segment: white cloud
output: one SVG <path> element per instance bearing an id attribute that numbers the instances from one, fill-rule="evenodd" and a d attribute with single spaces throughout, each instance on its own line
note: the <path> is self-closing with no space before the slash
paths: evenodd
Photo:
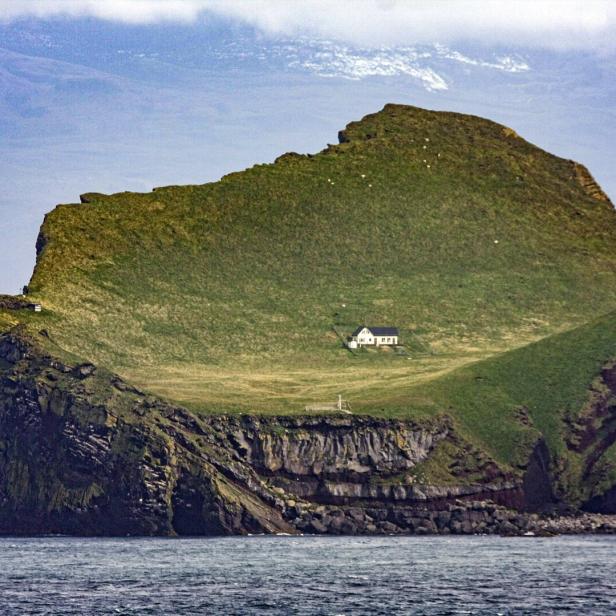
<path id="1" fill-rule="evenodd" d="M 150 23 L 168 20 L 179 21 L 192 21 L 205 9 L 208 2 L 202 2 L 198 0 L 0 0 L 0 19 L 8 21 L 22 17 L 34 17 L 43 18 L 59 16 L 70 17 L 92 17 L 130 23 Z"/>
<path id="2" fill-rule="evenodd" d="M 430 66 L 434 60 L 444 59 L 454 63 L 469 65 L 483 69 L 514 73 L 529 71 L 530 67 L 526 61 L 519 57 L 505 56 L 495 58 L 491 61 L 470 57 L 443 45 L 413 47 L 405 46 L 388 47 L 382 46 L 377 49 L 353 47 L 325 40 L 309 40 L 301 38 L 299 44 L 292 41 L 283 39 L 280 46 L 264 46 L 258 53 L 265 55 L 273 51 L 280 56 L 287 55 L 289 59 L 289 66 L 303 68 L 315 74 L 326 77 L 342 77 L 355 80 L 376 76 L 383 77 L 406 75 L 417 81 L 428 91 L 448 90 L 449 86 L 446 78 L 437 72 L 441 68 Z"/>
<path id="3" fill-rule="evenodd" d="M 192 21 L 207 12 L 249 23 L 267 34 L 284 36 L 305 35 L 323 37 L 365 46 L 470 41 L 492 44 L 520 45 L 561 49 L 613 49 L 616 45 L 616 3 L 612 0 L 444 0 L 428 2 L 424 0 L 0 0 L 0 19 L 9 20 L 25 16 L 47 17 L 61 15 L 72 17 L 88 16 L 133 23 L 149 23 L 167 20 Z"/>
<path id="4" fill-rule="evenodd" d="M 297 65 L 314 73 L 326 77 L 341 77 L 357 80 L 374 76 L 387 77 L 401 75 L 406 75 L 420 82 L 427 91 L 448 90 L 448 85 L 444 78 L 431 68 L 417 62 L 418 54 L 412 49 L 392 49 L 382 48 L 373 53 L 359 52 L 330 43 L 321 43 L 320 51 L 305 60 L 292 62 L 291 66 Z"/>

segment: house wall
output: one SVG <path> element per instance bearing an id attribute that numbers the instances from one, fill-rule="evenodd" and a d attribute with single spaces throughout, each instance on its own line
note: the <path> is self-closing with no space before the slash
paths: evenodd
<path id="1" fill-rule="evenodd" d="M 371 332 L 365 327 L 357 336 L 357 340 L 358 344 L 363 345 L 371 345 L 375 343 L 374 338 Z"/>
<path id="2" fill-rule="evenodd" d="M 360 345 L 374 345 L 378 346 L 385 345 L 398 345 L 398 336 L 373 336 L 371 332 L 368 329 L 364 328 L 355 338 L 359 346 Z"/>
<path id="3" fill-rule="evenodd" d="M 393 345 L 398 343 L 398 337 L 396 336 L 378 336 L 376 337 L 375 338 L 375 343 L 377 346 L 384 345 Z"/>

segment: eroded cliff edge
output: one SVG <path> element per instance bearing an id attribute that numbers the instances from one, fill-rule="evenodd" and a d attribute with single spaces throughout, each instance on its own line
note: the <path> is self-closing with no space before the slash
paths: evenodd
<path id="1" fill-rule="evenodd" d="M 539 519 L 522 512 L 582 508 L 604 513 L 614 513 L 613 485 L 599 493 L 587 487 L 584 502 L 572 502 L 559 474 L 558 462 L 542 440 L 538 440 L 525 463 L 518 468 L 506 468 L 459 434 L 451 417 L 445 414 L 420 421 L 348 416 L 259 417 L 255 416 L 199 416 L 137 390 L 112 373 L 91 364 L 71 364 L 49 354 L 19 328 L 0 336 L 0 532 L 14 534 L 59 533 L 93 535 L 194 535 L 260 533 L 522 532 L 536 527 Z M 606 365 L 594 389 L 595 406 L 590 405 L 570 427 L 570 447 L 591 452 L 587 459 L 599 458 L 616 437 L 616 368 Z M 587 480 L 593 472 L 592 464 L 583 471 Z"/>

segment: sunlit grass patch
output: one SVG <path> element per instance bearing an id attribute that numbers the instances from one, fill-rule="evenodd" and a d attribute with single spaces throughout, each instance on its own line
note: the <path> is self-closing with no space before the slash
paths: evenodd
<path id="1" fill-rule="evenodd" d="M 40 254 L 30 286 L 30 298 L 44 305 L 44 314 L 25 318 L 32 332 L 47 329 L 48 342 L 124 375 L 148 390 L 203 411 L 301 412 L 305 404 L 343 394 L 357 411 L 388 415 L 430 412 L 449 403 L 434 391 L 447 387 L 441 377 L 478 361 L 580 325 L 616 307 L 616 223 L 612 205 L 587 193 L 572 162 L 550 155 L 486 119 L 389 105 L 385 110 L 348 126 L 340 144 L 313 156 L 284 156 L 273 165 L 259 165 L 203 186 L 164 187 L 147 194 L 90 195 L 84 205 L 61 205 L 46 217 L 39 243 Z M 343 339 L 362 323 L 399 327 L 404 354 L 385 350 L 351 353 L 342 346 Z"/>

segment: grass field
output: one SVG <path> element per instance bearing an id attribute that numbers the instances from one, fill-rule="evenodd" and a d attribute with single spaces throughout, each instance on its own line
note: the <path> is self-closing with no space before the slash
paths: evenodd
<path id="1" fill-rule="evenodd" d="M 116 371 L 142 387 L 203 412 L 300 413 L 307 403 L 333 401 L 340 392 L 357 412 L 393 416 L 454 410 L 469 433 L 481 434 L 488 415 L 503 413 L 503 429 L 490 427 L 497 454 L 512 458 L 507 431 L 527 437 L 510 415 L 527 398 L 536 402 L 536 424 L 557 435 L 556 417 L 562 404 L 532 379 L 552 379 L 576 403 L 582 398 L 597 364 L 614 355 L 612 314 L 601 327 L 607 342 L 592 336 L 594 364 L 579 360 L 586 324 L 616 309 L 616 215 L 612 205 L 578 165 L 542 151 L 503 126 L 476 117 L 392 105 L 347 127 L 339 144 L 314 155 L 286 154 L 271 165 L 259 165 L 208 185 L 159 188 L 148 194 L 86 195 L 84 205 L 60 205 L 47 216 L 40 232 L 38 262 L 28 290 L 31 299 L 43 303 L 44 313 L 20 315 L 32 331 L 48 330 L 50 343 Z M 344 349 L 336 332 L 348 334 L 360 323 L 399 326 L 405 353 L 383 350 L 353 354 Z M 577 332 L 581 341 L 560 350 L 556 333 Z M 477 369 L 493 375 L 476 381 Z M 545 346 L 527 345 L 545 338 Z"/>
<path id="2" fill-rule="evenodd" d="M 341 365 L 326 370 L 321 366 L 294 368 L 274 365 L 269 367 L 255 365 L 252 369 L 243 366 L 234 370 L 224 367 L 211 367 L 199 365 L 173 366 L 163 368 L 158 373 L 152 390 L 168 399 L 173 399 L 196 410 L 215 412 L 251 411 L 273 414 L 302 413 L 307 403 L 337 400 L 339 393 L 350 402 L 355 412 L 382 412 L 396 404 L 419 383 L 428 381 L 482 356 L 469 354 L 454 356 L 447 355 L 411 358 L 405 356 L 396 358 L 386 351 L 378 351 L 385 357 L 369 357 L 377 351 L 366 352 L 367 357 L 347 360 L 344 350 L 341 354 Z M 134 369 L 126 372 L 128 380 L 152 389 L 151 376 L 147 369 Z"/>

